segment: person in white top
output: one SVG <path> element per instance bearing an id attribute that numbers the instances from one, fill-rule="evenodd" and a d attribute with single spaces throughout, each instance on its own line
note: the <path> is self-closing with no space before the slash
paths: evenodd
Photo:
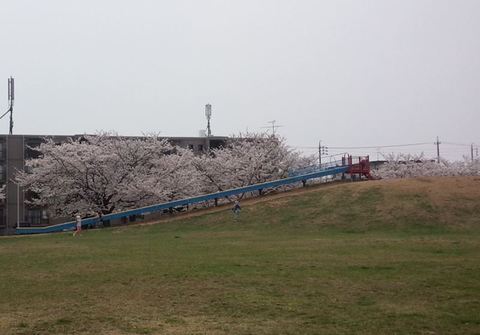
<path id="1" fill-rule="evenodd" d="M 76 215 L 76 229 L 73 235 L 73 236 L 77 236 L 76 235 L 81 233 L 82 228 L 81 217 L 80 215 Z"/>

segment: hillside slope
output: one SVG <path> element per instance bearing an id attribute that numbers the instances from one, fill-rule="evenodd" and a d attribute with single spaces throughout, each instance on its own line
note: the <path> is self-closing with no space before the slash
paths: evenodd
<path id="1" fill-rule="evenodd" d="M 240 218 L 235 221 L 227 207 L 208 213 L 199 211 L 156 224 L 87 231 L 81 237 L 72 237 L 71 233 L 0 239 L 0 334 L 393 334 L 478 334 L 480 329 L 480 179 L 464 177 L 363 182 L 312 187 L 245 201 Z"/>
<path id="2" fill-rule="evenodd" d="M 265 216 L 274 221 L 285 217 L 298 216 L 301 222 L 339 226 L 341 223 L 353 226 L 371 225 L 377 223 L 396 226 L 406 223 L 427 225 L 432 224 L 460 226 L 480 224 L 480 177 L 432 177 L 425 178 L 382 180 L 354 183 L 340 183 L 315 185 L 286 192 L 276 193 L 243 201 L 242 206 L 248 209 L 246 216 L 257 215 Z M 149 224 L 177 221 L 221 212 L 228 211 L 229 206 L 223 206 L 216 208 L 196 211 L 165 218 Z M 352 220 L 355 215 L 357 219 Z"/>

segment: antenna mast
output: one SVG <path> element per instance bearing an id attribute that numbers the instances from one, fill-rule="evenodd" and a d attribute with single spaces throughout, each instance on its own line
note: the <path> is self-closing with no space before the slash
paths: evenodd
<path id="1" fill-rule="evenodd" d="M 9 105 L 10 117 L 9 134 L 12 135 L 13 131 L 13 115 L 14 95 L 14 78 L 12 77 L 11 76 L 8 80 L 8 93 Z"/>
<path id="2" fill-rule="evenodd" d="M 14 79 L 15 78 L 12 77 L 8 78 L 8 95 L 9 107 L 7 111 L 3 114 L 0 116 L 0 120 L 1 119 L 9 113 L 10 113 L 10 117 L 9 134 L 12 135 L 13 131 L 13 116 L 14 96 Z"/>
<path id="3" fill-rule="evenodd" d="M 283 125 L 276 125 L 277 120 L 271 120 L 273 121 L 269 121 L 266 123 L 271 123 L 272 125 L 273 126 L 263 127 L 260 128 L 270 128 L 272 129 L 272 133 L 274 137 L 276 134 L 276 129 L 280 127 L 283 127 Z"/>
<path id="4" fill-rule="evenodd" d="M 211 104 L 206 104 L 205 107 L 205 115 L 207 119 L 207 136 L 210 137 L 211 135 L 210 121 L 212 113 L 212 108 Z"/>

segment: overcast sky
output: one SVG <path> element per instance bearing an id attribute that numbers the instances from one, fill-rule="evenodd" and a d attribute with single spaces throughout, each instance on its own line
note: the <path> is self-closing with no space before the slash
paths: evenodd
<path id="1" fill-rule="evenodd" d="M 212 130 L 214 135 L 227 135 L 247 130 L 260 131 L 273 119 L 285 127 L 277 129 L 292 146 L 315 147 L 320 139 L 329 146 L 372 146 L 424 142 L 432 142 L 424 147 L 408 147 L 433 153 L 435 136 L 446 142 L 463 143 L 480 142 L 480 1 L 476 0 L 376 0 L 327 1 L 315 0 L 160 1 L 77 0 L 11 1 L 0 0 L 0 93 L 3 109 L 7 109 L 7 79 L 11 74 L 16 79 L 15 134 L 67 134 L 90 133 L 100 130 L 115 130 L 124 135 L 134 135 L 154 131 L 166 136 L 197 136 L 199 129 L 205 128 L 204 105 L 209 102 L 213 105 Z M 469 153 L 469 147 L 442 145 L 445 153 Z M 8 119 L 1 119 L 0 133 L 8 133 Z"/>

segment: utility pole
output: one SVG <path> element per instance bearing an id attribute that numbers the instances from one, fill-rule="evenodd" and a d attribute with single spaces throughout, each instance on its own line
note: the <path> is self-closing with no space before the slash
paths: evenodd
<path id="1" fill-rule="evenodd" d="M 321 160 L 321 139 L 319 142 L 318 152 L 319 158 L 319 167 L 320 169 L 322 165 Z"/>
<path id="2" fill-rule="evenodd" d="M 268 122 L 272 124 L 272 133 L 275 137 L 275 126 L 276 120 L 271 120 L 273 121 Z"/>
<path id="3" fill-rule="evenodd" d="M 328 147 L 324 146 L 321 145 L 321 139 L 319 142 L 319 148 L 318 146 L 319 154 L 319 167 L 321 170 L 322 164 L 321 159 L 322 155 L 324 155 L 328 154 Z"/>
<path id="4" fill-rule="evenodd" d="M 473 142 L 471 145 L 471 160 L 473 163 L 474 159 L 474 151 Z"/>
<path id="5" fill-rule="evenodd" d="M 441 141 L 440 143 L 439 139 L 437 135 L 436 142 L 434 143 L 437 147 L 437 163 L 440 163 L 440 147 Z"/>
<path id="6" fill-rule="evenodd" d="M 17 216 L 17 228 L 20 228 L 20 188 L 18 182 L 17 184 Z"/>
<path id="7" fill-rule="evenodd" d="M 206 151 L 209 152 L 210 152 L 210 145 L 211 129 L 210 122 L 212 114 L 212 108 L 211 104 L 206 104 L 205 107 L 205 114 L 207 121 L 207 125 L 206 136 L 207 134 L 206 143 Z"/>

